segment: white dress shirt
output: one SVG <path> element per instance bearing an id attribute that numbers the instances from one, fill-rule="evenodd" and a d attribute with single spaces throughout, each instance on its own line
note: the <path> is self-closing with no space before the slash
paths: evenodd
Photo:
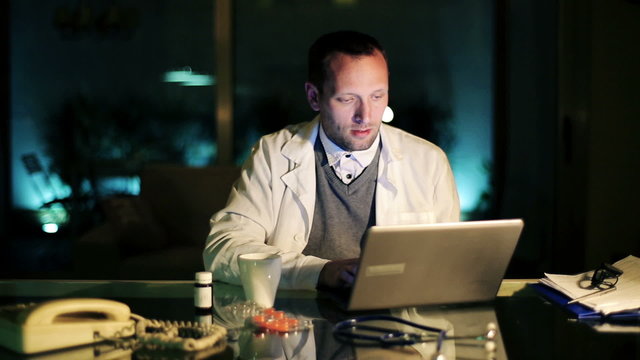
<path id="1" fill-rule="evenodd" d="M 343 149 L 330 140 L 320 124 L 319 131 L 320 139 L 328 159 L 328 164 L 333 168 L 334 172 L 343 183 L 348 185 L 359 176 L 372 161 L 376 154 L 380 141 L 380 132 L 376 137 L 373 143 L 368 149 L 359 151 L 347 151 Z"/>

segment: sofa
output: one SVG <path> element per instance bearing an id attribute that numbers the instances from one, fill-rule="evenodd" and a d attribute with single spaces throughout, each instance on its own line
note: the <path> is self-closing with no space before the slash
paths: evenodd
<path id="1" fill-rule="evenodd" d="M 225 206 L 233 182 L 239 177 L 240 168 L 229 166 L 196 168 L 176 165 L 149 165 L 140 173 L 140 194 L 136 196 L 114 196 L 102 200 L 99 205 L 104 215 L 104 222 L 82 235 L 76 242 L 74 249 L 74 265 L 76 277 L 84 279 L 179 280 L 193 279 L 195 272 L 203 270 L 202 252 L 209 229 L 209 220 L 212 214 Z"/>

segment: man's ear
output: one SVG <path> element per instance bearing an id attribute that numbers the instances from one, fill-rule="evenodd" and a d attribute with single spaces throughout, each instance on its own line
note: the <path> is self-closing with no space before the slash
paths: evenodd
<path id="1" fill-rule="evenodd" d="M 320 111 L 320 107 L 319 92 L 316 86 L 313 84 L 309 82 L 305 82 L 305 90 L 308 102 L 313 111 Z"/>

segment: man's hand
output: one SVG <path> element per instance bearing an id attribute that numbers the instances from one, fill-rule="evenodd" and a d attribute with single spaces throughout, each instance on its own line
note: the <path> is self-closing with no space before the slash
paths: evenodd
<path id="1" fill-rule="evenodd" d="M 351 287 L 354 281 L 359 259 L 354 257 L 353 259 L 335 260 L 326 263 L 321 271 L 318 281 L 318 289 L 327 288 L 342 288 Z"/>

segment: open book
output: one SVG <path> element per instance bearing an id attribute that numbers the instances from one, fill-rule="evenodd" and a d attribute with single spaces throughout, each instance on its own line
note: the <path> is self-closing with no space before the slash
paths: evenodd
<path id="1" fill-rule="evenodd" d="M 617 282 L 613 291 L 604 291 L 588 288 L 583 285 L 585 280 L 591 278 L 593 271 L 588 272 L 575 275 L 562 275 L 545 273 L 546 277 L 539 280 L 539 282 L 556 290 L 562 293 L 571 299 L 577 299 L 577 302 L 605 315 L 619 312 L 634 311 L 640 310 L 640 258 L 630 255 L 612 265 L 623 271 Z"/>

